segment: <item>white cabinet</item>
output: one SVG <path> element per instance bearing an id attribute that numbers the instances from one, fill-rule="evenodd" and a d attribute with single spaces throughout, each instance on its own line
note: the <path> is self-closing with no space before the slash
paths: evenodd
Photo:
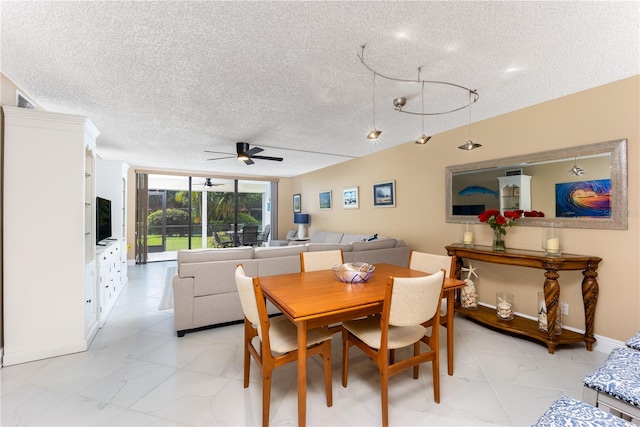
<path id="1" fill-rule="evenodd" d="M 95 301 L 96 282 L 91 265 L 95 263 L 95 141 L 99 132 L 86 117 L 3 106 L 4 116 L 3 268 L 4 316 L 4 365 L 11 365 L 86 350 L 95 334 L 88 300 Z"/>
<path id="2" fill-rule="evenodd" d="M 126 214 L 127 216 L 127 178 L 129 167 L 127 163 L 120 161 L 102 159 L 98 158 L 96 161 L 96 196 L 111 200 L 112 228 L 112 238 L 121 242 L 119 250 L 120 256 L 120 276 L 122 285 L 126 285 L 127 281 L 127 250 L 128 246 L 126 241 L 127 233 Z"/>
<path id="3" fill-rule="evenodd" d="M 96 262 L 93 261 L 85 266 L 85 329 L 88 335 L 93 337 L 97 333 L 98 327 L 98 304 L 97 291 L 96 268 Z"/>
<path id="4" fill-rule="evenodd" d="M 121 250 L 122 242 L 117 240 L 108 242 L 106 246 L 99 247 L 97 251 L 99 302 L 98 315 L 99 313 L 99 327 L 103 327 L 117 299 L 120 294 L 124 285 L 122 278 L 122 263 Z"/>
<path id="5" fill-rule="evenodd" d="M 531 211 L 531 195 L 530 186 L 531 176 L 523 175 L 514 175 L 512 176 L 498 177 L 499 183 L 500 207 L 500 212 L 518 210 Z"/>

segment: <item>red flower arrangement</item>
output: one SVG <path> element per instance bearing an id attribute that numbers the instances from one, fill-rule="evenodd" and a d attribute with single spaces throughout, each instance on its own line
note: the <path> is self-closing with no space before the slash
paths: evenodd
<path id="1" fill-rule="evenodd" d="M 522 217 L 545 217 L 545 214 L 541 211 L 532 210 L 532 211 L 517 210 L 514 212 L 516 212 Z"/>
<path id="2" fill-rule="evenodd" d="M 517 211 L 505 211 L 503 215 L 497 210 L 491 209 L 483 211 L 478 217 L 479 221 L 482 222 L 488 223 L 491 228 L 496 231 L 503 235 L 506 235 L 506 227 L 515 225 L 515 219 L 521 218 L 521 214 Z"/>

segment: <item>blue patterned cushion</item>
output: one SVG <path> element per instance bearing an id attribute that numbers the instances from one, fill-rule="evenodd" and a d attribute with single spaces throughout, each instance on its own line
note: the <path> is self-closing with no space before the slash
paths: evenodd
<path id="1" fill-rule="evenodd" d="M 602 392 L 635 406 L 640 406 L 640 352 L 626 347 L 621 347 L 613 350 L 605 362 L 598 368 L 583 379 L 583 384 L 597 391 Z"/>
<path id="2" fill-rule="evenodd" d="M 631 338 L 625 343 L 627 347 L 632 348 L 636 350 L 640 350 L 640 332 L 638 332 Z"/>
<path id="3" fill-rule="evenodd" d="M 562 426 L 571 427 L 630 427 L 634 425 L 622 419 L 600 409 L 567 396 L 560 396 L 532 427 L 558 427 Z"/>

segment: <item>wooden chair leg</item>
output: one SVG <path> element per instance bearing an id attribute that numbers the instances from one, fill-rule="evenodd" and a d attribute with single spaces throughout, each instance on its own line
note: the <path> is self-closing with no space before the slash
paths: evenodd
<path id="1" fill-rule="evenodd" d="M 348 369 L 349 347 L 349 332 L 343 328 L 342 333 L 343 352 L 342 362 L 343 360 L 342 375 L 342 386 L 346 388 L 347 387 Z"/>
<path id="2" fill-rule="evenodd" d="M 388 418 L 389 420 L 388 407 L 388 379 L 389 381 L 388 368 L 380 366 L 380 379 L 381 395 L 382 417 L 382 423 L 383 427 L 387 427 L 389 425 Z"/>
<path id="3" fill-rule="evenodd" d="M 389 349 L 389 364 L 394 364 L 395 362 L 395 349 L 391 349 L 390 351 Z"/>
<path id="4" fill-rule="evenodd" d="M 262 418 L 263 426 L 269 426 L 270 408 L 270 399 L 272 376 L 272 371 L 265 369 L 263 376 L 263 393 L 262 406 L 263 404 L 262 412 L 263 416 Z"/>
<path id="5" fill-rule="evenodd" d="M 419 376 L 419 364 L 415 364 L 413 367 L 413 378 L 418 380 Z M 414 345 L 414 357 L 418 357 L 420 350 L 420 341 L 417 341 Z"/>
<path id="6" fill-rule="evenodd" d="M 244 344 L 243 358 L 244 364 L 244 388 L 247 388 L 249 385 L 251 357 L 249 350 L 249 345 L 251 345 L 251 341 L 253 333 L 253 328 L 247 324 L 247 320 L 245 319 Z"/>
<path id="7" fill-rule="evenodd" d="M 436 403 L 440 403 L 440 391 L 439 368 L 439 359 L 438 350 L 434 350 L 436 351 L 434 360 L 432 362 L 433 381 L 434 389 L 434 400 Z"/>

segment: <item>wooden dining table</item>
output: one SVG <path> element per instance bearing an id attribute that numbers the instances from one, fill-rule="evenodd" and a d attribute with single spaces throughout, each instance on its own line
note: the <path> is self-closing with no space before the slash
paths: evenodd
<path id="1" fill-rule="evenodd" d="M 259 277 L 263 294 L 297 326 L 298 358 L 298 426 L 306 426 L 307 348 L 307 330 L 356 318 L 381 313 L 388 277 L 420 277 L 428 274 L 404 267 L 384 263 L 375 265 L 376 269 L 371 279 L 365 283 L 357 284 L 349 284 L 339 281 L 331 270 L 326 270 Z M 447 347 L 449 376 L 453 374 L 453 345 L 454 291 L 466 285 L 464 281 L 445 277 L 444 291 L 447 296 L 447 313 L 440 322 L 447 325 Z"/>

